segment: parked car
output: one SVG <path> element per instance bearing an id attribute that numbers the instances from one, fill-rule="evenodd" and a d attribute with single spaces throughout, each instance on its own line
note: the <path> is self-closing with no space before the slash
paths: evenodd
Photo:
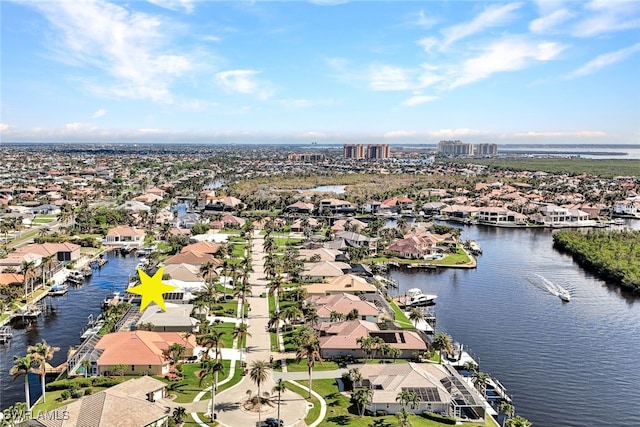
<path id="1" fill-rule="evenodd" d="M 268 417 L 270 418 L 267 418 L 263 421 L 256 424 L 257 427 L 283 427 L 284 423 L 282 419 L 277 419 L 272 417 Z"/>

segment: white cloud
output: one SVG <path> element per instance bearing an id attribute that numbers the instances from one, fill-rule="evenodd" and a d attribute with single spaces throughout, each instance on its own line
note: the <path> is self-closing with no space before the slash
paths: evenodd
<path id="1" fill-rule="evenodd" d="M 573 30 L 573 35 L 579 37 L 590 37 L 602 34 L 607 33 L 640 28 L 640 3 L 636 0 L 594 0 L 585 5 L 584 8 L 588 15 L 585 19 L 576 25 Z"/>
<path id="2" fill-rule="evenodd" d="M 85 68 L 93 68 L 103 71 L 108 77 L 108 81 L 98 81 L 101 75 L 93 72 L 87 74 L 92 76 L 86 80 L 86 85 L 95 93 L 103 96 L 145 99 L 167 103 L 173 102 L 170 87 L 173 80 L 194 68 L 192 60 L 183 54 L 176 54 L 170 51 L 168 36 L 171 33 L 160 17 L 137 12 L 130 12 L 122 6 L 101 0 L 90 2 L 83 2 L 80 8 L 76 2 L 33 2 L 28 4 L 40 11 L 50 23 L 53 30 L 54 40 L 49 46 L 59 61 Z"/>
<path id="3" fill-rule="evenodd" d="M 434 138 L 456 138 L 483 135 L 487 133 L 479 130 L 468 129 L 464 128 L 459 129 L 444 129 L 432 131 L 427 132 L 428 136 Z"/>
<path id="4" fill-rule="evenodd" d="M 605 54 L 603 54 L 590 61 L 578 69 L 569 74 L 566 78 L 570 79 L 583 76 L 594 73 L 607 66 L 612 65 L 627 58 L 632 55 L 640 51 L 640 43 L 636 43 L 635 45 Z"/>
<path id="5" fill-rule="evenodd" d="M 417 131 L 396 130 L 398 131 L 391 131 L 384 134 L 383 137 L 385 139 L 396 139 L 401 138 L 399 139 L 413 137 L 417 135 Z"/>
<path id="6" fill-rule="evenodd" d="M 575 15 L 567 9 L 558 9 L 546 15 L 540 17 L 532 21 L 529 26 L 530 31 L 534 33 L 547 33 L 552 31 L 558 27 L 561 24 L 572 18 Z"/>
<path id="7" fill-rule="evenodd" d="M 419 95 L 414 95 L 408 99 L 403 102 L 402 105 L 407 106 L 416 106 L 427 102 L 431 102 L 437 100 L 438 98 L 437 96 Z"/>
<path id="8" fill-rule="evenodd" d="M 105 116 L 107 112 L 106 109 L 100 109 L 96 111 L 91 117 L 93 119 L 99 118 Z"/>
<path id="9" fill-rule="evenodd" d="M 409 73 L 408 71 L 402 68 L 386 65 L 375 65 L 370 68 L 369 73 L 369 87 L 375 91 L 399 91 L 411 89 L 411 85 Z"/>
<path id="10" fill-rule="evenodd" d="M 4 132 L 5 131 L 9 130 L 10 126 L 9 125 L 4 123 L 0 123 L 0 131 Z"/>
<path id="11" fill-rule="evenodd" d="M 437 45 L 438 44 L 438 40 L 436 38 L 432 37 L 427 37 L 422 39 L 421 39 L 416 43 L 419 45 L 423 48 L 426 53 L 431 53 L 431 49 Z"/>
<path id="12" fill-rule="evenodd" d="M 418 17 L 414 24 L 419 27 L 426 29 L 428 29 L 432 27 L 437 23 L 436 19 L 426 16 L 423 10 L 419 10 Z"/>
<path id="13" fill-rule="evenodd" d="M 512 20 L 514 16 L 514 12 L 518 9 L 522 7 L 522 3 L 508 3 L 508 4 L 496 6 L 491 6 L 477 16 L 472 21 L 456 25 L 443 30 L 443 34 L 445 38 L 444 43 L 445 46 L 472 35 L 480 32 L 488 28 L 502 25 Z"/>
<path id="14" fill-rule="evenodd" d="M 305 133 L 298 135 L 299 138 L 304 139 L 324 139 L 328 137 L 327 133 L 322 132 L 310 131 Z"/>
<path id="15" fill-rule="evenodd" d="M 175 11 L 179 11 L 182 10 L 187 13 L 193 12 L 194 6 L 192 0 L 146 0 L 149 2 L 163 8 Z"/>
<path id="16" fill-rule="evenodd" d="M 601 131 L 592 131 L 585 130 L 581 131 L 532 131 L 521 133 L 515 133 L 514 136 L 519 137 L 546 138 L 553 138 L 562 137 L 573 138 L 571 137 L 580 138 L 595 138 L 602 137 L 606 136 L 606 133 Z"/>
<path id="17" fill-rule="evenodd" d="M 535 42 L 522 38 L 508 38 L 495 42 L 487 47 L 482 55 L 467 60 L 463 63 L 460 73 L 456 72 L 455 77 L 449 88 L 453 88 L 472 83 L 486 78 L 495 73 L 520 70 L 537 61 L 548 61 L 558 56 L 565 47 L 555 42 Z"/>
<path id="18" fill-rule="evenodd" d="M 78 122 L 75 122 L 71 123 L 67 123 L 65 126 L 65 130 L 72 132 L 84 132 L 97 130 L 97 127 L 91 124 Z"/>
<path id="19" fill-rule="evenodd" d="M 231 70 L 217 73 L 215 77 L 218 84 L 224 89 L 228 91 L 258 96 L 261 99 L 267 99 L 273 94 L 273 90 L 269 86 L 269 84 L 258 80 L 256 76 L 262 72 L 255 70 Z"/>

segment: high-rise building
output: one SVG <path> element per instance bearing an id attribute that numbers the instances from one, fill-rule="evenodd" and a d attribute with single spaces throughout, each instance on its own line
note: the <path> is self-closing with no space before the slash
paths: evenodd
<path id="1" fill-rule="evenodd" d="M 358 159 L 365 158 L 365 147 L 360 144 L 345 144 L 343 147 L 343 153 L 345 158 Z"/>
<path id="2" fill-rule="evenodd" d="M 385 159 L 390 157 L 390 148 L 388 144 L 370 144 L 366 146 L 361 144 L 345 144 L 343 147 L 343 153 L 345 158 L 360 159 L 366 158 L 367 159 Z"/>
<path id="3" fill-rule="evenodd" d="M 388 144 L 371 144 L 367 146 L 366 159 L 384 159 L 389 158 L 390 152 L 390 148 Z"/>
<path id="4" fill-rule="evenodd" d="M 480 156 L 494 156 L 498 154 L 497 144 L 491 143 L 480 143 L 482 144 L 477 144 L 475 147 L 475 155 Z"/>
<path id="5" fill-rule="evenodd" d="M 458 140 L 453 141 L 449 140 L 439 141 L 438 147 L 439 153 L 443 155 L 463 156 L 467 155 L 469 156 L 473 155 L 473 145 L 469 143 L 464 143 Z"/>

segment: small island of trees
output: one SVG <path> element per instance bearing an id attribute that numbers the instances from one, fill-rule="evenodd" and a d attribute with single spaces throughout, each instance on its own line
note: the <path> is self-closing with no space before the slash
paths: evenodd
<path id="1" fill-rule="evenodd" d="M 563 230 L 553 235 L 554 247 L 571 254 L 576 261 L 583 266 L 593 270 L 602 278 L 613 282 L 636 293 L 640 293 L 640 231 L 627 230 L 619 231 L 612 231 L 598 230 L 586 232 Z"/>

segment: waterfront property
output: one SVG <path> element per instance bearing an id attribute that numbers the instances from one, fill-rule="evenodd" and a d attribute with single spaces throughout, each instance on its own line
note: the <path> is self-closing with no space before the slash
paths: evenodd
<path id="1" fill-rule="evenodd" d="M 409 406 L 409 410 L 417 414 L 427 411 L 455 417 L 458 421 L 483 421 L 485 417 L 485 403 L 477 391 L 467 384 L 454 369 L 446 365 L 425 363 L 405 363 L 401 364 L 370 364 L 354 366 L 359 369 L 363 379 L 363 385 L 373 390 L 371 401 L 367 404 L 366 409 L 373 413 L 383 411 L 389 414 L 394 414 L 402 410 L 402 406 L 396 397 L 403 391 L 411 391 L 419 397 L 419 403 L 415 406 Z"/>
<path id="2" fill-rule="evenodd" d="M 105 240 L 105 244 L 111 246 L 122 247 L 127 246 L 142 247 L 144 244 L 145 231 L 143 230 L 128 226 L 119 226 L 113 228 L 108 231 Z"/>
<path id="3" fill-rule="evenodd" d="M 158 401 L 167 396 L 166 384 L 149 376 L 129 380 L 92 395 L 84 396 L 77 400 L 54 410 L 40 415 L 35 419 L 30 420 L 28 425 L 37 427 L 115 426 L 140 427 L 160 427 L 165 426 L 170 415 L 169 408 Z"/>

